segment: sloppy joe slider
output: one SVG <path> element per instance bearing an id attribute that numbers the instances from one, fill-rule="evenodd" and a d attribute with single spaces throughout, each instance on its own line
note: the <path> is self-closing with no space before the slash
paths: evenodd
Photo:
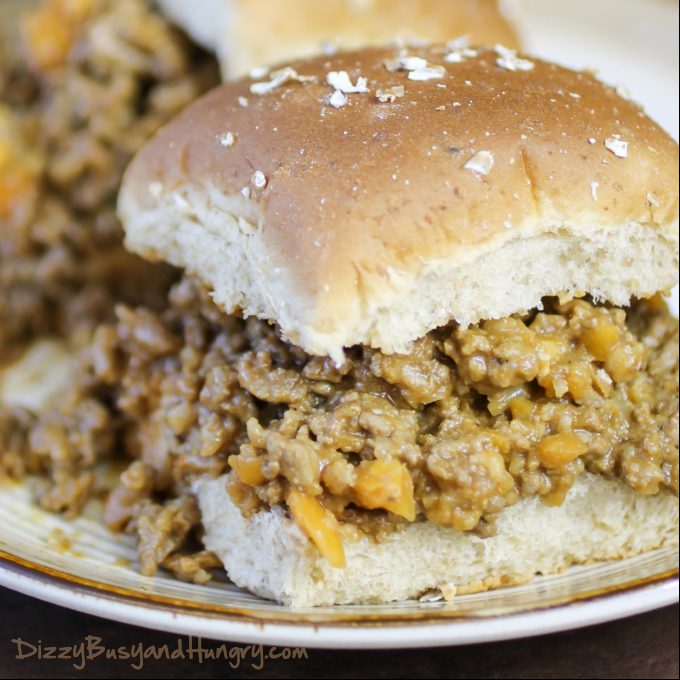
<path id="1" fill-rule="evenodd" d="M 274 63 L 313 56 L 322 48 L 327 52 L 383 44 L 389 41 L 417 41 L 444 42 L 465 34 L 476 44 L 494 44 L 499 41 L 511 48 L 518 47 L 518 39 L 512 21 L 516 8 L 514 2 L 491 0 L 326 0 L 322 3 L 315 0 L 194 0 L 190 3 L 180 0 L 159 0 L 159 7 L 181 26 L 200 44 L 218 54 L 225 79 L 232 79 Z"/>
<path id="2" fill-rule="evenodd" d="M 456 43 L 416 50 L 369 49 L 290 63 L 257 80 L 246 79 L 214 89 L 161 131 L 129 166 L 118 203 L 128 248 L 152 260 L 167 260 L 195 278 L 172 295 L 185 320 L 169 328 L 177 339 L 148 362 L 157 385 L 164 370 L 188 386 L 137 415 L 141 425 L 153 421 L 177 467 L 201 459 L 182 483 L 198 496 L 207 548 L 219 556 L 235 584 L 294 606 L 381 602 L 410 598 L 439 587 L 447 597 L 521 582 L 591 560 L 617 559 L 678 542 L 678 327 L 659 294 L 675 285 L 678 275 L 678 145 L 635 104 L 594 78 L 504 49 L 475 49 Z"/>

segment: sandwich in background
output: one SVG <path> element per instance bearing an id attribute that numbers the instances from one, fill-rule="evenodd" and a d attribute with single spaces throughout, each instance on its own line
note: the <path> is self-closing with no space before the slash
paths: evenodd
<path id="1" fill-rule="evenodd" d="M 243 76 L 253 69 L 269 66 L 283 61 L 315 55 L 322 49 L 330 54 L 337 50 L 392 43 L 399 39 L 409 42 L 447 42 L 466 34 L 474 45 L 492 45 L 500 43 L 510 48 L 518 48 L 518 40 L 507 9 L 513 3 L 494 0 L 322 0 L 192 0 L 159 0 L 161 8 L 200 44 L 217 53 L 225 80 Z"/>
<path id="2" fill-rule="evenodd" d="M 220 82 L 215 59 L 196 46 L 144 0 L 51 0 L 44 2 L 0 2 L 0 18 L 4 28 L 12 26 L 13 42 L 6 42 L 0 61 L 0 364 L 36 337 L 57 336 L 86 339 L 97 324 L 112 317 L 116 301 L 161 307 L 176 273 L 167 267 L 155 267 L 124 251 L 122 230 L 115 214 L 115 202 L 124 169 L 137 150 L 162 126 L 203 93 Z"/>

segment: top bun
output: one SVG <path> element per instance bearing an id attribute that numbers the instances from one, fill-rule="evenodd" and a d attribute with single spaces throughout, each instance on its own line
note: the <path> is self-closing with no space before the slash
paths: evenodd
<path id="1" fill-rule="evenodd" d="M 190 0 L 159 0 L 160 7 L 200 43 L 219 54 L 225 80 L 243 76 L 253 68 L 289 60 L 310 57 L 318 53 L 323 42 L 345 49 L 384 44 L 397 38 L 442 42 L 467 34 L 475 44 L 493 45 L 498 42 L 517 48 L 517 37 L 510 23 L 503 15 L 496 0 Z M 513 6 L 513 2 L 504 0 L 503 6 Z"/>
<path id="2" fill-rule="evenodd" d="M 534 59 L 519 58 L 505 49 L 453 52 L 437 47 L 405 51 L 370 49 L 298 62 L 257 82 L 249 79 L 222 86 L 202 98 L 161 131 L 135 158 L 124 179 L 118 207 L 130 249 L 152 259 L 163 259 L 196 273 L 214 292 L 215 301 L 224 308 L 278 322 L 285 337 L 311 353 L 342 360 L 344 347 L 362 343 L 390 352 L 407 352 L 411 342 L 453 319 L 464 325 L 535 308 L 544 296 L 572 297 L 587 294 L 620 306 L 674 286 L 678 276 L 678 145 L 635 105 L 587 73 L 578 73 Z"/>

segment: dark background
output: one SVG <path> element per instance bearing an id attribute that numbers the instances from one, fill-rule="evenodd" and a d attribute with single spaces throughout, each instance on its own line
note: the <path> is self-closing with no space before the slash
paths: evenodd
<path id="1" fill-rule="evenodd" d="M 251 668 L 252 659 L 246 659 L 237 670 L 231 669 L 226 661 L 204 661 L 200 666 L 196 660 L 145 660 L 142 670 L 131 669 L 130 661 L 94 659 L 80 672 L 67 660 L 16 659 L 17 646 L 10 641 L 19 637 L 28 642 L 54 646 L 78 645 L 89 635 L 100 637 L 108 649 L 141 644 L 147 647 L 168 645 L 171 651 L 177 647 L 177 636 L 112 622 L 64 609 L 0 588 L 0 679 L 49 678 L 345 678 L 547 678 L 676 679 L 679 672 L 679 611 L 677 605 L 638 617 L 577 631 L 530 639 L 474 646 L 405 651 L 328 651 L 309 649 L 307 660 L 265 660 L 262 671 Z M 203 647 L 216 648 L 222 644 L 204 640 Z"/>

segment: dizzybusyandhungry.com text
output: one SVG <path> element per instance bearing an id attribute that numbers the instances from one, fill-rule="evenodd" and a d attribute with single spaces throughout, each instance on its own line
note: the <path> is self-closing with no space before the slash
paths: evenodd
<path id="1" fill-rule="evenodd" d="M 189 636 L 188 641 L 178 638 L 176 646 L 165 645 L 159 646 L 145 646 L 141 643 L 128 646 L 108 647 L 99 637 L 87 636 L 83 642 L 66 646 L 50 646 L 41 641 L 30 642 L 17 638 L 12 640 L 17 652 L 15 659 L 23 660 L 36 657 L 41 660 L 71 660 L 76 670 L 84 670 L 87 663 L 99 659 L 129 661 L 134 670 L 142 670 L 145 660 L 170 660 L 189 659 L 197 662 L 225 660 L 234 670 L 249 662 L 254 670 L 262 670 L 266 659 L 309 659 L 305 648 L 281 648 L 273 647 L 265 649 L 263 645 L 231 646 L 224 644 L 220 646 L 204 646 L 200 635 L 194 640 L 193 636 Z"/>

